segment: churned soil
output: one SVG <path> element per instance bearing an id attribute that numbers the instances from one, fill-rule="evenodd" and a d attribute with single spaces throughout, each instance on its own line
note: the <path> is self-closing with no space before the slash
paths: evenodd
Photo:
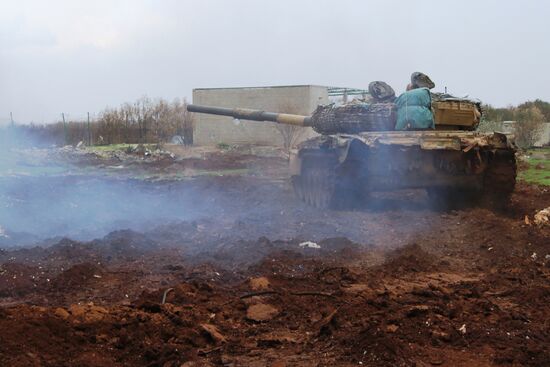
<path id="1" fill-rule="evenodd" d="M 223 190 L 238 200 L 223 202 L 224 213 L 186 222 L 172 223 L 138 232 L 121 230 L 89 243 L 63 239 L 51 244 L 22 249 L 0 250 L 0 365 L 9 366 L 335 366 L 550 366 L 550 227 L 527 224 L 525 218 L 550 205 L 549 189 L 519 183 L 509 208 L 499 213 L 477 207 L 445 212 L 433 211 L 423 202 L 425 194 L 411 194 L 371 209 L 349 211 L 321 212 L 294 201 L 287 186 L 281 182 L 249 177 L 209 177 L 185 185 L 206 185 Z"/>

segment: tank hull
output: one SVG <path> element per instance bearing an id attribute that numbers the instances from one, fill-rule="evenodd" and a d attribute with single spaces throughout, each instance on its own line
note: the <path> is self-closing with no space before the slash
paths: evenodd
<path id="1" fill-rule="evenodd" d="M 346 206 L 346 201 L 354 205 L 367 202 L 369 194 L 373 192 L 407 189 L 426 189 L 434 201 L 443 206 L 452 206 L 457 203 L 488 204 L 495 206 L 505 205 L 514 189 L 516 176 L 515 147 L 507 136 L 499 133 L 485 134 L 475 132 L 432 130 L 428 131 L 388 132 L 372 132 L 349 135 L 341 134 L 322 136 L 303 142 L 291 157 L 292 180 L 297 196 L 317 207 Z"/>

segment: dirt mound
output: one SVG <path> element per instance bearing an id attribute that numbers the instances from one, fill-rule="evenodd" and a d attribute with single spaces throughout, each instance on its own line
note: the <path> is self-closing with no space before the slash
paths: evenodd
<path id="1" fill-rule="evenodd" d="M 152 250 L 156 250 L 158 247 L 155 243 L 142 233 L 137 232 L 130 230 L 122 230 L 118 231 L 112 232 L 99 241 L 92 244 L 95 245 L 99 245 L 105 247 L 106 249 L 114 254 L 131 254 L 135 252 Z"/>
<path id="2" fill-rule="evenodd" d="M 436 267 L 437 258 L 433 255 L 428 253 L 418 244 L 414 243 L 395 250 L 391 252 L 387 255 L 387 261 L 384 266 L 384 270 L 397 273 L 412 272 L 433 271 Z"/>
<path id="3" fill-rule="evenodd" d="M 59 289 L 78 287 L 84 287 L 89 286 L 91 282 L 97 281 L 102 278 L 103 268 L 95 264 L 87 263 L 84 263 L 75 265 L 64 271 L 52 280 L 52 287 Z"/>
<path id="4" fill-rule="evenodd" d="M 5 263 L 0 265 L 0 297 L 12 297 L 21 296 L 34 290 L 42 281 L 41 272 L 39 268 L 33 267 L 18 263 Z"/>
<path id="5" fill-rule="evenodd" d="M 458 272 L 450 265 L 441 265 L 441 258 L 416 243 L 390 252 L 386 264 L 364 268 L 362 261 L 378 248 L 361 246 L 342 238 L 322 240 L 312 247 L 300 246 L 301 241 L 272 241 L 263 238 L 244 244 L 244 251 L 258 251 L 247 259 L 261 259 L 259 263 L 246 267 L 227 268 L 237 259 L 215 262 L 239 248 L 227 245 L 219 246 L 220 254 L 210 249 L 213 263 L 192 264 L 178 263 L 174 257 L 162 258 L 162 250 L 145 253 L 136 263 L 126 260 L 101 266 L 90 263 L 77 264 L 59 274 L 51 283 L 66 295 L 50 308 L 24 305 L 0 309 L 0 329 L 5 337 L 0 345 L 0 363 L 12 366 L 42 365 L 47 366 L 67 366 L 76 364 L 122 366 L 178 366 L 190 362 L 206 365 L 343 365 L 393 366 L 420 365 L 485 366 L 503 364 L 540 366 L 550 357 L 549 336 L 545 323 L 549 298 L 548 269 L 544 258 L 520 258 L 518 253 L 506 253 L 491 262 L 478 262 L 495 268 L 486 274 Z M 147 284 L 148 279 L 159 280 L 131 299 L 97 305 L 99 291 L 123 293 L 133 287 Z M 488 250 L 480 246 L 467 249 L 466 254 L 484 259 Z M 129 272 L 137 266 L 140 273 Z M 83 287 L 94 292 L 82 293 Z"/>
<path id="6" fill-rule="evenodd" d="M 51 260 L 65 261 L 68 265 L 73 264 L 87 262 L 96 262 L 100 261 L 100 256 L 98 251 L 94 247 L 89 244 L 71 240 L 72 239 L 64 238 L 57 243 L 46 249 L 47 257 Z"/>

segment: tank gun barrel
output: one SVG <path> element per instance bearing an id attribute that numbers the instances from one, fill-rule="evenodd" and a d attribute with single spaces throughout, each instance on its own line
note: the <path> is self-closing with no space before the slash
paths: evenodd
<path id="1" fill-rule="evenodd" d="M 311 126 L 312 120 L 310 116 L 269 112 L 259 110 L 240 108 L 228 108 L 208 106 L 190 104 L 186 107 L 189 112 L 193 112 L 207 114 L 226 116 L 232 117 L 236 119 L 259 121 L 267 121 L 298 126 Z"/>

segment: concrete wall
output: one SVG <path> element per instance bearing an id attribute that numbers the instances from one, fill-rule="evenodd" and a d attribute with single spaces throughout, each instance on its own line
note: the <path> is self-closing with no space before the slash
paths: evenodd
<path id="1" fill-rule="evenodd" d="M 550 145 L 550 122 L 545 122 L 542 133 L 540 137 L 536 143 L 535 141 L 534 147 L 540 147 Z M 514 121 L 504 121 L 499 124 L 497 130 L 513 134 L 516 122 Z"/>
<path id="2" fill-rule="evenodd" d="M 550 123 L 545 123 L 544 126 L 543 132 L 540 139 L 535 143 L 535 146 L 539 147 L 542 146 L 550 145 Z"/>
<path id="3" fill-rule="evenodd" d="M 259 109 L 266 111 L 291 113 L 309 115 L 320 104 L 328 103 L 327 87 L 317 86 L 282 86 L 280 87 L 227 88 L 193 89 L 193 103 L 202 105 L 226 107 L 235 107 Z M 216 116 L 195 113 L 194 144 L 199 145 L 215 145 L 220 143 L 233 144 L 253 144 L 283 146 L 283 140 L 282 135 L 276 127 L 277 123 L 246 121 L 242 120 L 237 123 L 230 117 Z M 317 134 L 310 128 L 304 128 L 299 140 L 304 140 Z"/>

